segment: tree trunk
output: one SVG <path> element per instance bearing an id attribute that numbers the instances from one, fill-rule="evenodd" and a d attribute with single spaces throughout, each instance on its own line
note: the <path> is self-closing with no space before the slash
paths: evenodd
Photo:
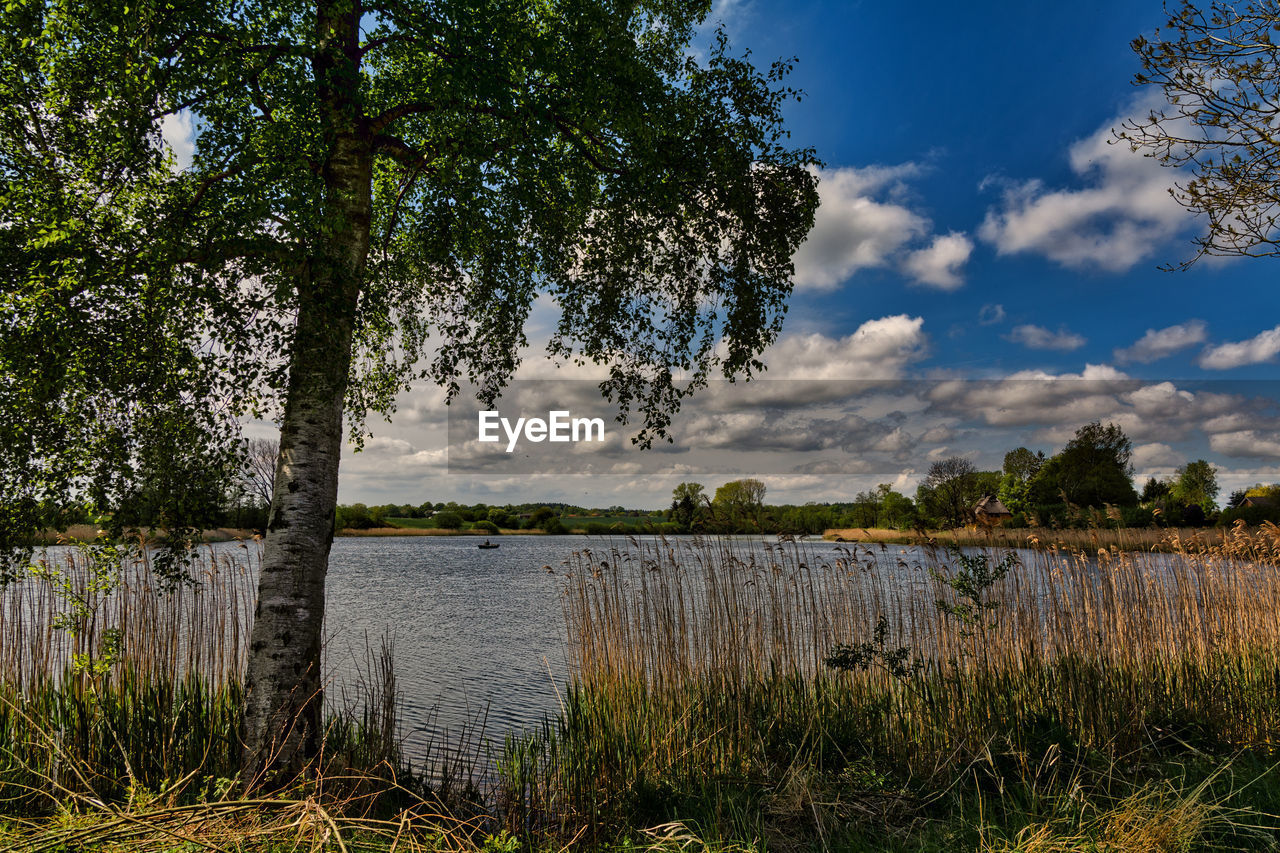
<path id="1" fill-rule="evenodd" d="M 359 108 L 358 9 L 346 2 L 346 11 L 334 11 L 332 2 L 320 2 L 317 17 L 320 45 L 313 63 L 328 149 L 322 172 L 325 187 L 321 233 L 297 285 L 297 314 L 280 440 L 280 454 L 263 555 L 245 682 L 246 698 L 243 732 L 242 782 L 247 788 L 264 781 L 289 781 L 317 751 L 322 731 L 322 688 L 320 666 L 327 566 L 333 535 L 340 455 L 344 439 L 343 410 L 352 356 L 352 338 L 358 300 L 368 252 L 371 215 L 372 153 Z"/>

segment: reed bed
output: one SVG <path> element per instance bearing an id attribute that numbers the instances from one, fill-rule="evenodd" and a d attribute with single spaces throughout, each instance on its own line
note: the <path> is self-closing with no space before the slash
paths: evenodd
<path id="1" fill-rule="evenodd" d="M 928 532 L 882 528 L 835 528 L 824 531 L 822 538 L 840 542 L 863 543 L 891 543 L 895 544 L 982 547 L 1043 550 L 1053 548 L 1095 551 L 1099 548 L 1172 552 L 1202 550 L 1225 546 L 1237 539 L 1232 528 L 1219 527 L 1203 528 L 1118 527 L 1096 526 L 1077 528 L 1026 527 L 1015 528 L 997 526 L 993 527 L 972 527 Z M 1104 514 L 1098 521 L 1105 526 L 1107 520 Z"/>
<path id="2" fill-rule="evenodd" d="M 801 543 L 754 543 L 725 539 L 641 542 L 576 552 L 566 564 L 564 605 L 574 680 L 559 724 L 507 747 L 508 796 L 523 821 L 600 826 L 669 815 L 693 791 L 712 816 L 749 832 L 769 810 L 817 812 L 816 799 L 795 794 L 818 784 L 829 807 L 892 777 L 943 790 L 968 773 L 978 787 L 1063 781 L 1090 765 L 1114 769 L 1158 755 L 1275 755 L 1280 729 L 1280 529 L 1237 527 L 1219 543 L 1168 540 L 1168 551 L 1064 548 L 942 550 L 850 546 L 820 553 Z"/>
<path id="3" fill-rule="evenodd" d="M 90 550 L 66 547 L 46 550 L 27 576 L 0 589 L 0 813 L 9 815 L 53 809 L 77 796 L 104 803 L 128 800 L 141 791 L 179 791 L 186 800 L 215 798 L 232 791 L 238 767 L 243 675 L 254 608 L 259 549 L 248 542 L 235 550 L 203 549 L 191 562 L 187 582 L 168 582 L 154 575 L 147 551 L 113 566 Z M 369 647 L 354 684 L 326 694 L 328 717 L 324 757 L 326 773 L 381 767 L 393 777 L 403 769 L 396 726 L 397 694 L 389 642 Z"/>

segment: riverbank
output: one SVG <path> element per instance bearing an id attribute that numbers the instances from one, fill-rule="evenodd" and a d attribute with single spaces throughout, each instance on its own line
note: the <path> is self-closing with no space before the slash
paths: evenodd
<path id="1" fill-rule="evenodd" d="M 127 607 L 95 609 L 76 640 L 77 676 L 43 683 L 57 691 L 0 693 L 0 757 L 0 813 L 0 850 L 281 850 L 555 852 L 570 849 L 908 853 L 1132 853 L 1277 849 L 1280 783 L 1275 766 L 1280 730 L 1280 579 L 1269 566 L 1276 542 L 1239 532 L 1222 546 L 1167 556 L 1142 552 L 1024 551 L 1015 556 L 820 548 L 756 538 L 708 537 L 574 542 L 557 574 L 572 681 L 544 720 L 501 742 L 446 743 L 407 771 L 394 754 L 353 747 L 362 731 L 379 744 L 401 744 L 393 725 L 357 714 L 334 726 L 319 774 L 281 795 L 233 793 L 236 649 L 253 598 L 215 574 L 179 599 L 130 583 Z M 22 650 L 57 647 L 55 586 L 41 580 L 17 612 L 47 616 L 0 623 L 0 683 L 20 683 L 34 672 Z M 222 633 L 200 630 L 194 658 L 224 673 L 227 689 L 168 688 L 165 673 L 183 670 L 194 646 L 171 641 L 182 625 L 213 626 L 231 611 Z M 116 660 L 89 640 L 123 627 Z M 417 694 L 363 706 L 400 709 L 424 699 Z M 553 580 L 544 572 L 510 561 L 514 576 Z M 457 656 L 436 637 L 421 651 Z M 238 547 L 218 557 L 237 572 Z M 414 583 L 433 589 L 439 581 L 414 571 Z M 455 554 L 474 555 L 474 545 L 458 541 Z M 366 553 L 386 555 L 386 544 L 370 542 Z"/>
<path id="2" fill-rule="evenodd" d="M 91 542 L 99 535 L 99 529 L 93 525 L 78 524 L 61 531 L 51 530 L 43 531 L 37 538 L 36 544 L 44 546 L 64 544 L 72 542 Z M 252 539 L 256 535 L 252 529 L 224 527 L 202 531 L 201 541 L 207 543 L 216 543 Z M 152 535 L 152 529 L 143 529 L 142 534 L 145 540 Z"/>
<path id="3" fill-rule="evenodd" d="M 1070 529 L 1036 528 L 996 528 L 987 529 L 972 528 L 921 532 L 874 528 L 827 529 L 822 536 L 823 540 L 852 543 L 978 547 L 1082 550 L 1115 549 L 1122 551 L 1140 551 L 1175 552 L 1181 550 L 1200 551 L 1222 546 L 1230 541 L 1233 528 L 1098 528 Z M 1254 530 L 1260 536 L 1280 536 L 1280 528 L 1264 526 Z"/>
<path id="4" fill-rule="evenodd" d="M 356 529 L 345 528 L 334 534 L 341 537 L 378 537 L 417 536 L 463 536 L 484 537 L 520 535 L 544 536 L 546 532 L 539 530 L 502 529 L 496 534 L 480 529 L 413 528 L 409 527 L 378 527 L 380 528 Z"/>

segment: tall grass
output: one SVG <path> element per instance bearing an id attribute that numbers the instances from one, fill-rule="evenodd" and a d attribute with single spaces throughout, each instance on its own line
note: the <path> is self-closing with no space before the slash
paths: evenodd
<path id="1" fill-rule="evenodd" d="M 1113 768 L 1144 755 L 1275 753 L 1280 728 L 1280 529 L 1248 532 L 1241 526 L 1216 545 L 1167 541 L 1168 552 L 1064 549 L 956 553 L 928 547 L 907 553 L 857 545 L 819 553 L 801 544 L 761 544 L 722 539 L 645 543 L 576 552 L 567 564 L 564 601 L 574 679 L 561 720 L 530 739 L 509 742 L 506 758 L 507 793 L 518 823 L 603 826 L 671 816 L 697 800 L 709 819 L 751 833 L 768 809 L 819 812 L 811 789 L 820 783 L 827 801 L 875 786 L 884 774 L 945 787 L 968 772 L 979 788 L 1071 776 L 1088 764 Z M 984 584 L 980 577 L 1005 561 L 1013 570 Z"/>
<path id="2" fill-rule="evenodd" d="M 220 796 L 231 790 L 238 767 L 241 689 L 256 586 L 258 548 L 247 545 L 233 551 L 204 550 L 193 563 L 190 583 L 166 583 L 153 575 L 146 553 L 113 569 L 90 553 L 72 548 L 50 550 L 27 577 L 0 591 L 0 813 L 47 810 L 78 796 L 104 803 L 129 799 L 142 791 L 179 793 L 188 800 Z M 402 767 L 396 723 L 396 690 L 389 643 L 367 650 L 368 667 L 352 695 L 327 696 L 329 711 L 324 757 L 329 773 L 381 767 L 393 775 Z"/>
<path id="3" fill-rule="evenodd" d="M 998 548 L 1045 550 L 1053 548 L 1095 551 L 1100 548 L 1117 548 L 1121 550 L 1151 550 L 1167 552 L 1206 550 L 1226 545 L 1234 539 L 1233 529 L 1222 527 L 1200 528 L 1109 527 L 1111 520 L 1100 510 L 1093 526 L 1077 528 L 1023 527 L 970 527 L 926 532 L 883 528 L 836 528 L 825 530 L 823 538 L 839 542 L 860 543 L 881 543 Z"/>

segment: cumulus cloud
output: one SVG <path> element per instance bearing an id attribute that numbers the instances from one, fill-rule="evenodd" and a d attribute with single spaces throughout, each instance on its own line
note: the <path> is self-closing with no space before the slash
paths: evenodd
<path id="1" fill-rule="evenodd" d="M 928 220 L 899 203 L 876 198 L 900 190 L 903 180 L 919 173 L 919 167 L 909 163 L 893 167 L 839 168 L 822 170 L 819 175 L 820 204 L 813 228 L 795 255 L 796 288 L 818 291 L 832 290 L 858 270 L 885 266 L 902 247 L 928 231 Z"/>
<path id="2" fill-rule="evenodd" d="M 1115 350 L 1114 357 L 1118 363 L 1134 362 L 1149 363 L 1166 357 L 1180 350 L 1203 342 L 1206 337 L 1206 326 L 1202 320 L 1195 319 L 1159 330 L 1148 329 L 1142 338 L 1129 347 Z"/>
<path id="3" fill-rule="evenodd" d="M 1175 467 L 1186 461 L 1168 445 L 1163 443 L 1148 443 L 1134 447 L 1132 455 L 1132 463 L 1138 471 L 1146 472 L 1150 469 L 1159 468 Z"/>
<path id="4" fill-rule="evenodd" d="M 904 268 L 917 282 L 946 291 L 956 290 L 963 285 L 961 269 L 968 260 L 973 248 L 973 242 L 963 233 L 953 232 L 946 235 L 937 235 L 928 247 L 910 253 L 904 262 Z"/>
<path id="5" fill-rule="evenodd" d="M 164 143 L 173 153 L 175 159 L 174 168 L 178 171 L 184 171 L 192 165 L 195 149 L 195 132 L 192 117 L 188 111 L 166 115 L 161 121 L 161 135 Z"/>
<path id="6" fill-rule="evenodd" d="M 1280 325 L 1245 341 L 1227 343 L 1208 348 L 1198 359 L 1198 364 L 1204 369 L 1222 370 L 1271 361 L 1280 353 Z"/>
<path id="7" fill-rule="evenodd" d="M 1086 340 L 1083 336 L 1070 332 L 1063 328 L 1056 332 L 1051 331 L 1043 327 L 1028 324 L 1015 327 L 1005 338 L 1010 341 L 1032 349 L 1070 351 L 1085 346 Z"/>
<path id="8" fill-rule="evenodd" d="M 923 329 L 923 318 L 902 314 L 866 321 L 849 336 L 831 337 L 817 333 L 809 334 L 784 335 L 764 353 L 763 360 L 770 368 L 768 377 L 778 379 L 844 380 L 893 378 L 900 375 L 908 364 L 923 358 L 929 340 Z"/>
<path id="9" fill-rule="evenodd" d="M 1280 433 L 1265 434 L 1255 430 L 1242 430 L 1233 432 L 1213 434 L 1209 438 L 1210 447 L 1214 452 L 1233 457 L 1257 457 L 1280 458 Z"/>
<path id="10" fill-rule="evenodd" d="M 1002 304 L 989 304 L 984 306 L 979 310 L 978 321 L 980 325 L 993 325 L 1001 322 L 1006 318 L 1006 313 Z"/>
<path id="11" fill-rule="evenodd" d="M 1123 143 L 1113 144 L 1112 128 L 1121 125 L 1129 115 L 1121 115 L 1103 125 L 1094 134 L 1073 144 L 1069 151 L 1069 166 L 1084 187 L 1072 189 L 1051 189 L 1039 180 L 1006 184 L 1001 204 L 989 210 L 978 234 L 1001 254 L 1038 253 L 1068 268 L 1123 272 L 1153 253 L 1157 247 L 1189 224 L 1187 212 L 1167 193 L 1174 176 L 1155 160 L 1133 152 Z M 1131 113 L 1145 115 L 1150 110 L 1149 102 L 1140 102 Z"/>

